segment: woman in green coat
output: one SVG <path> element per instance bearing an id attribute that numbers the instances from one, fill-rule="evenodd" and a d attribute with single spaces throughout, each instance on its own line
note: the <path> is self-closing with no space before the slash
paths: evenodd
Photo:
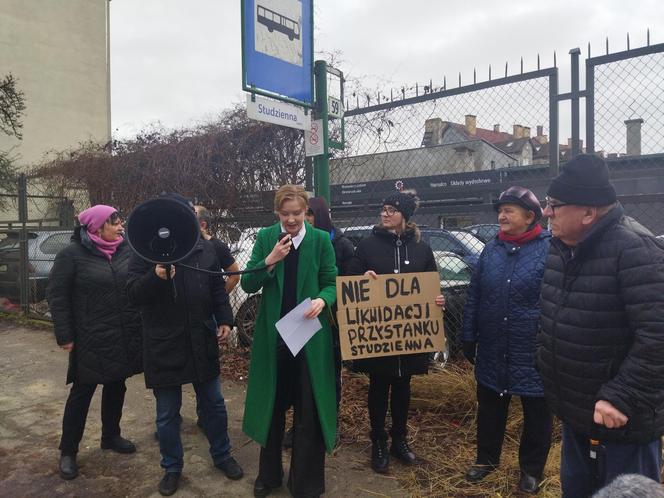
<path id="1" fill-rule="evenodd" d="M 262 290 L 262 297 L 255 326 L 243 427 L 244 432 L 261 445 L 259 472 L 254 487 L 254 496 L 263 497 L 282 484 L 283 472 L 281 455 L 286 411 L 292 405 L 294 409 L 294 434 L 288 487 L 293 497 L 315 497 L 324 493 L 324 474 L 325 450 L 332 452 L 336 434 L 336 404 L 332 339 L 327 315 L 336 298 L 335 279 L 337 274 L 334 251 L 328 234 L 309 225 L 304 219 L 308 204 L 308 195 L 301 186 L 283 185 L 275 195 L 275 210 L 280 222 L 259 231 L 247 269 L 265 268 L 242 276 L 241 285 L 248 294 Z M 322 327 L 294 357 L 276 330 L 275 323 L 306 298 L 311 298 L 312 306 L 304 315 L 308 318 L 320 317 Z"/>

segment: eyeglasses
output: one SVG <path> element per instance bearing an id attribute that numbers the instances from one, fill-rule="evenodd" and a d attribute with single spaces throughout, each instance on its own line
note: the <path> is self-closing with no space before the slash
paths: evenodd
<path id="1" fill-rule="evenodd" d="M 398 210 L 394 208 L 389 206 L 385 206 L 379 210 L 379 214 L 384 214 L 387 216 L 392 216 L 398 212 L 400 212 Z"/>
<path id="2" fill-rule="evenodd" d="M 314 212 L 310 209 L 308 209 L 305 213 L 306 216 L 314 216 Z"/>
<path id="3" fill-rule="evenodd" d="M 545 199 L 546 204 L 545 208 L 551 209 L 551 210 L 555 215 L 555 209 L 558 208 L 569 205 L 569 203 L 559 202 L 554 202 L 551 198 L 547 197 Z"/>

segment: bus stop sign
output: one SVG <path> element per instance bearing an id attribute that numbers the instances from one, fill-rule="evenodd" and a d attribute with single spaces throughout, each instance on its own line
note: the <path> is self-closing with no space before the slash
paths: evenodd
<path id="1" fill-rule="evenodd" d="M 307 107 L 313 107 L 313 0 L 242 0 L 242 67 L 243 90 Z"/>

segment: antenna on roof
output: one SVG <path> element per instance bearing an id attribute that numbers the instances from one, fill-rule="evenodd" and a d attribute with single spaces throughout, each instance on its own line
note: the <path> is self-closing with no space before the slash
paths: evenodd
<path id="1" fill-rule="evenodd" d="M 630 48 L 630 36 L 628 31 L 627 33 L 627 49 L 629 52 Z"/>
<path id="2" fill-rule="evenodd" d="M 492 77 L 491 71 L 492 72 L 491 68 L 491 64 L 489 64 L 488 71 L 488 78 L 490 82 Z"/>
<path id="3" fill-rule="evenodd" d="M 520 62 L 520 73 L 523 74 L 523 57 L 521 57 Z"/>
<path id="4" fill-rule="evenodd" d="M 540 55 L 538 52 L 537 57 L 537 70 L 540 70 Z"/>
<path id="5" fill-rule="evenodd" d="M 508 63 L 506 60 L 505 69 L 505 77 L 507 77 L 508 73 Z"/>
<path id="6" fill-rule="evenodd" d="M 609 53 L 609 40 L 607 35 L 606 40 L 606 55 L 610 54 Z"/>
<path id="7" fill-rule="evenodd" d="M 647 46 L 650 46 L 650 30 L 651 29 L 647 28 Z"/>

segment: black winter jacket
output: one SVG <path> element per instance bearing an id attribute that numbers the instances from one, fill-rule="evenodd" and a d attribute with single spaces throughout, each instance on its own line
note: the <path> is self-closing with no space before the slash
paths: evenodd
<path id="1" fill-rule="evenodd" d="M 76 382 L 90 384 L 102 384 L 119 381 L 142 371 L 141 352 L 141 323 L 139 309 L 129 303 L 125 288 L 131 250 L 125 241 L 119 246 L 110 261 L 91 243 L 86 232 L 77 227 L 69 245 L 57 254 L 50 274 L 47 296 L 53 320 L 56 339 L 59 346 L 74 342 L 74 348 L 69 357 L 69 366 L 66 383 Z"/>
<path id="2" fill-rule="evenodd" d="M 603 441 L 641 444 L 655 440 L 664 434 L 664 247 L 644 228 L 633 220 L 624 216 L 622 207 L 618 205 L 599 221 L 573 251 L 553 238 L 543 278 L 541 301 L 541 331 L 538 337 L 537 363 L 544 385 L 545 395 L 552 410 L 575 431 Z M 607 400 L 629 418 L 627 425 L 618 429 L 608 429 L 593 422 L 594 405 L 599 400 Z"/>
<path id="3" fill-rule="evenodd" d="M 219 375 L 219 352 L 216 334 L 216 324 L 233 326 L 233 316 L 228 297 L 225 291 L 223 278 L 176 265 L 176 275 L 172 281 L 160 279 L 155 273 L 155 266 L 134 255 L 130 263 L 127 287 L 130 300 L 141 307 L 144 336 L 144 360 L 145 380 L 147 388 L 175 386 L 195 382 L 205 382 Z M 219 271 L 219 265 L 213 245 L 200 239 L 195 249 L 182 263 L 189 266 L 210 270 Z M 173 281 L 177 290 L 174 298 Z"/>
<path id="4" fill-rule="evenodd" d="M 354 253 L 354 248 L 352 242 L 346 237 L 343 234 L 340 230 L 334 227 L 334 234 L 331 242 L 335 252 L 336 265 L 338 270 L 338 276 L 343 276 L 347 274 L 349 264 Z"/>
<path id="5" fill-rule="evenodd" d="M 437 271 L 437 267 L 432 250 L 428 244 L 418 239 L 417 229 L 407 229 L 400 237 L 377 225 L 373 230 L 373 234 L 361 240 L 357 247 L 349 265 L 347 275 L 361 275 L 371 269 L 378 274 L 411 273 Z M 372 374 L 400 377 L 428 373 L 429 353 L 406 355 L 398 355 L 358 360 L 353 362 L 355 369 Z"/>

